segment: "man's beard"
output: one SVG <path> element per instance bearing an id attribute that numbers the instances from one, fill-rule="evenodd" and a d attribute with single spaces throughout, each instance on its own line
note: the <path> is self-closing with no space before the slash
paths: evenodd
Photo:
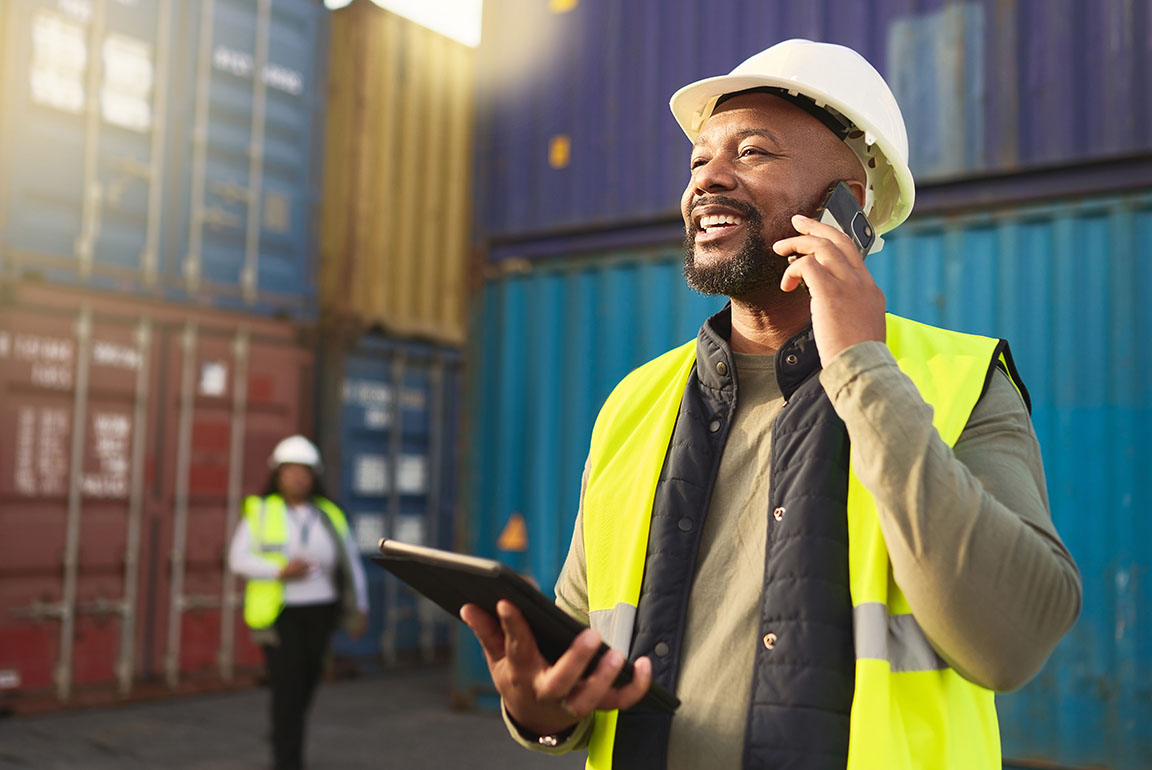
<path id="1" fill-rule="evenodd" d="M 763 235 L 763 219 L 759 211 L 747 203 L 723 196 L 715 195 L 696 205 L 717 204 L 738 212 L 744 220 L 746 235 L 740 250 L 732 257 L 721 259 L 704 266 L 697 265 L 695 237 L 698 231 L 694 218 L 689 221 L 684 242 L 684 276 L 689 287 L 705 295 L 722 295 L 739 299 L 770 286 L 778 287 L 788 266 L 787 258 L 775 253 Z M 771 230 L 772 242 L 797 235 L 791 225 L 789 215 L 775 219 Z M 723 246 L 704 245 L 702 251 L 725 248 Z"/>

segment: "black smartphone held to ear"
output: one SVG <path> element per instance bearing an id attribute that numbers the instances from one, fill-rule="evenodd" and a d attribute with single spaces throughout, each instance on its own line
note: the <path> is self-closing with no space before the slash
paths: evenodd
<path id="1" fill-rule="evenodd" d="M 826 197 L 813 218 L 837 228 L 850 237 L 862 255 L 867 256 L 876 239 L 875 230 L 868 221 L 856 198 L 845 182 L 840 181 L 830 188 Z"/>

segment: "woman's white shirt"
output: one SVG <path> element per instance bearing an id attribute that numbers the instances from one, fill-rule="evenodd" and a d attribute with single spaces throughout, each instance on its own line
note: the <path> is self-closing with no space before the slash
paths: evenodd
<path id="1" fill-rule="evenodd" d="M 322 518 L 325 514 L 310 502 L 298 505 L 288 505 L 286 512 L 286 538 L 284 554 L 287 559 L 304 559 L 313 565 L 311 571 L 302 578 L 284 581 L 284 599 L 286 605 L 302 605 L 332 602 L 337 599 L 335 575 L 338 564 L 337 546 Z M 229 565 L 234 573 L 248 579 L 276 579 L 281 565 L 263 557 L 253 547 L 253 537 L 246 519 L 242 518 L 230 544 Z M 339 546 L 344 548 L 351 569 L 358 608 L 366 613 L 368 606 L 366 580 L 357 547 L 349 531 Z"/>

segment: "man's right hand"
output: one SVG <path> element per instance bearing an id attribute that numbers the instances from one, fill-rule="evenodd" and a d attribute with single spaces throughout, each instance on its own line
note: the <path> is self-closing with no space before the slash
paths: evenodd
<path id="1" fill-rule="evenodd" d="M 292 580 L 304 577 L 308 574 L 312 567 L 311 562 L 298 558 L 293 558 L 282 567 L 278 575 L 278 579 L 283 580 Z"/>
<path id="2" fill-rule="evenodd" d="M 539 651 L 528 625 L 520 611 L 510 602 L 502 600 L 497 604 L 498 620 L 473 603 L 461 608 L 461 618 L 472 630 L 482 646 L 493 681 L 510 716 L 525 729 L 540 735 L 553 735 L 573 727 L 594 710 L 626 709 L 638 702 L 649 688 L 651 680 L 651 663 L 646 657 L 635 661 L 633 680 L 624 687 L 618 689 L 611 687 L 624 662 L 623 654 L 613 649 L 603 656 L 593 672 L 585 679 L 580 678 L 601 644 L 601 636 L 591 628 L 583 631 L 555 664 L 550 664 Z"/>

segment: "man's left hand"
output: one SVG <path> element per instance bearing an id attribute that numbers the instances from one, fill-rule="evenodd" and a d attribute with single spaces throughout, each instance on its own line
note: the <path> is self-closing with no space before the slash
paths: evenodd
<path id="1" fill-rule="evenodd" d="M 866 341 L 886 341 L 885 297 L 864 264 L 864 259 L 849 236 L 834 227 L 801 215 L 792 217 L 792 224 L 801 235 L 777 241 L 772 249 L 782 256 L 796 255 L 781 280 L 781 290 L 794 291 L 803 280 L 811 296 L 811 312 L 814 336 L 823 366 L 827 366 L 834 357 L 848 347 Z"/>

